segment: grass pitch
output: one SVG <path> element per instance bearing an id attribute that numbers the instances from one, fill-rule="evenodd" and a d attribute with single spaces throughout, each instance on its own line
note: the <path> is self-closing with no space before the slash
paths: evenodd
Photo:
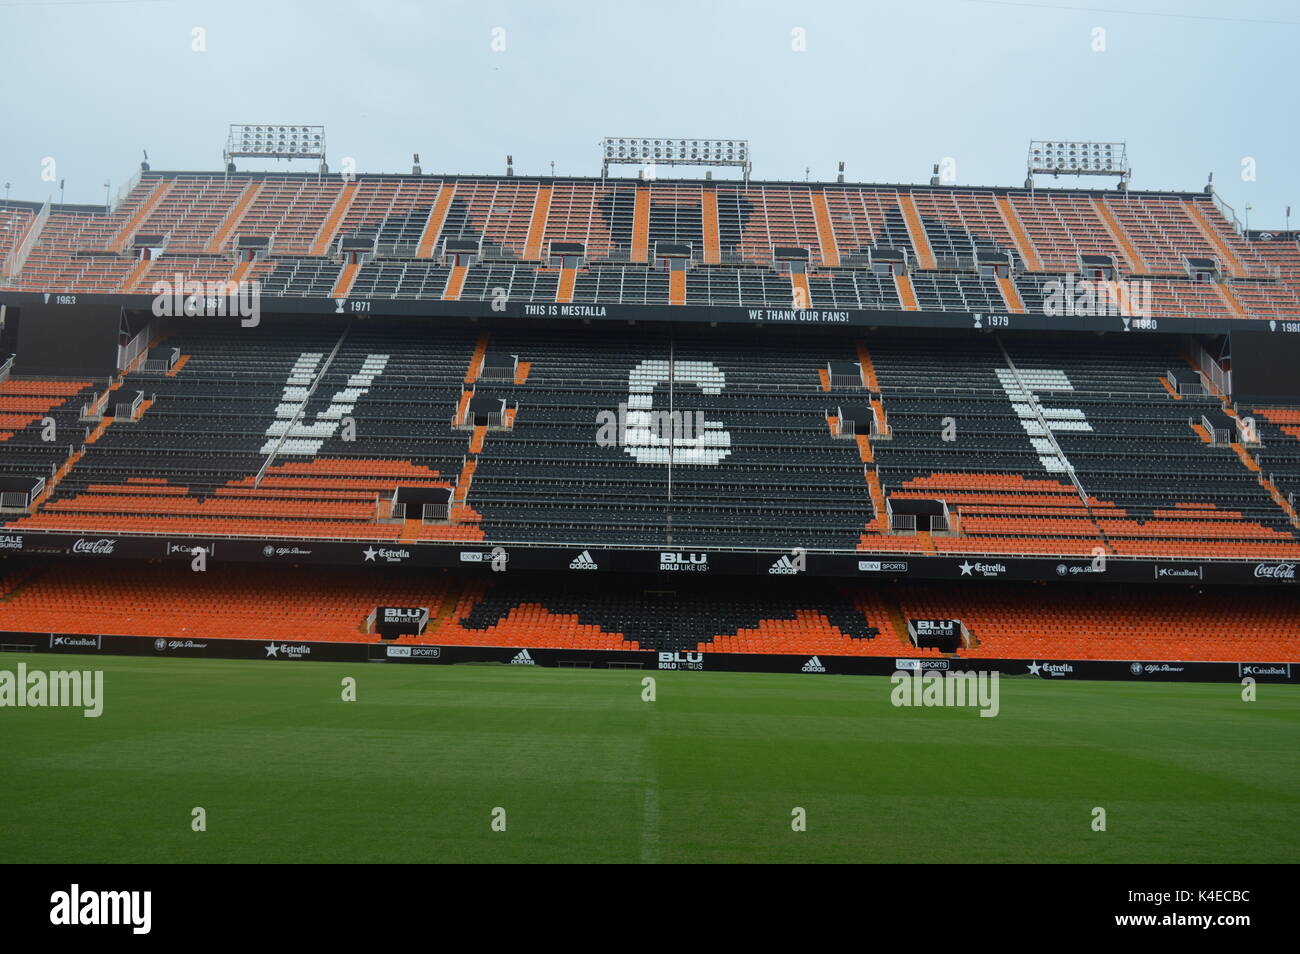
<path id="1" fill-rule="evenodd" d="M 1001 680 L 1001 714 L 981 719 L 975 709 L 894 708 L 888 678 L 535 669 L 530 667 L 219 661 L 58 655 L 5 655 L 0 669 L 103 669 L 106 700 L 101 718 L 85 719 L 79 710 L 0 708 L 0 843 L 8 862 L 1197 862 L 1290 862 L 1300 855 L 1300 689 L 1260 684 L 1258 702 L 1244 703 L 1238 685 Z M 357 702 L 341 701 L 341 679 L 357 679 Z M 657 679 L 657 701 L 641 701 L 644 676 Z M 1092 831 L 1092 811 L 1100 805 L 1107 813 L 1105 833 Z M 206 809 L 207 831 L 191 831 L 191 811 Z M 806 831 L 791 830 L 795 807 L 806 810 Z M 496 808 L 505 809 L 505 832 L 491 830 Z"/>

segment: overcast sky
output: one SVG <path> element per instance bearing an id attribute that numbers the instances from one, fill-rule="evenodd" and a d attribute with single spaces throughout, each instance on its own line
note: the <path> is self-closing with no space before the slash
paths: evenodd
<path id="1" fill-rule="evenodd" d="M 0 0 L 4 71 L 0 175 L 15 199 L 57 198 L 58 183 L 42 180 L 43 161 L 52 156 L 68 202 L 103 202 L 107 179 L 114 195 L 147 150 L 154 169 L 218 169 L 228 123 L 324 123 L 332 169 L 351 156 L 360 172 L 409 171 L 411 152 L 419 151 L 426 172 L 501 173 L 510 152 L 520 173 L 599 174 L 599 140 L 604 135 L 749 138 L 760 179 L 832 179 L 841 159 L 851 182 L 925 182 L 933 163 L 951 156 L 958 185 L 1019 185 L 1030 138 L 1128 141 L 1134 188 L 1199 190 L 1212 170 L 1219 194 L 1255 227 L 1281 227 L 1288 203 L 1300 224 L 1296 49 L 1300 36 L 1300 5 L 1282 0 L 1082 0 L 850 2 L 689 0 L 570 2 L 466 0 Z M 311 168 L 304 164 L 245 161 L 240 168 Z"/>

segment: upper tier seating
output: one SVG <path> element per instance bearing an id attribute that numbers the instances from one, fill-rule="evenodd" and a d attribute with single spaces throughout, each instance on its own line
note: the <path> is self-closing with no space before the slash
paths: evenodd
<path id="1" fill-rule="evenodd" d="M 152 283 L 181 273 L 187 281 L 259 280 L 266 296 L 325 298 L 340 295 L 434 300 L 599 303 L 797 308 L 796 285 L 777 265 L 778 249 L 802 249 L 807 255 L 806 281 L 811 307 L 979 312 L 1042 312 L 1044 281 L 1082 271 L 1080 255 L 1107 255 L 1122 278 L 1143 277 L 1154 282 L 1152 309 L 1156 317 L 1274 318 L 1300 315 L 1300 284 L 1265 242 L 1247 242 L 1210 197 L 1201 195 L 816 184 L 487 178 L 146 173 L 109 214 L 61 206 L 50 213 L 12 287 L 27 291 L 149 293 Z M 33 218 L 32 209 L 0 206 L 0 262 L 16 244 Z M 902 253 L 916 295 L 901 297 L 891 274 L 872 271 L 872 257 L 881 252 Z M 675 295 L 665 263 L 655 257 L 662 243 L 686 248 L 690 264 L 684 292 Z M 978 255 L 1005 255 L 1012 269 L 1007 286 L 977 272 Z M 1225 282 L 1195 284 L 1188 271 L 1187 257 L 1214 259 Z M 580 244 L 576 273 L 562 279 L 554 243 Z M 267 242 L 250 265 L 238 240 Z M 452 280 L 450 254 L 465 255 L 466 272 Z M 146 238 L 153 261 L 136 267 Z"/>

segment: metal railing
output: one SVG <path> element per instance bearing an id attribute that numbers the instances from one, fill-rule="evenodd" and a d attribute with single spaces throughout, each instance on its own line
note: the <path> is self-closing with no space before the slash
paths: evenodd
<path id="1" fill-rule="evenodd" d="M 51 203 L 48 198 L 29 227 L 21 243 L 13 250 L 5 261 L 5 268 L 0 273 L 0 277 L 12 280 L 18 277 L 32 250 L 39 239 L 48 220 L 51 208 Z"/>
<path id="2" fill-rule="evenodd" d="M 422 508 L 422 524 L 442 524 L 450 522 L 450 513 L 451 503 L 425 503 Z"/>
<path id="3" fill-rule="evenodd" d="M 888 515 L 889 519 L 890 533 L 900 535 L 913 535 L 917 533 L 917 516 L 913 514 L 894 514 L 891 509 Z"/>
<path id="4" fill-rule="evenodd" d="M 94 419 L 102 416 L 104 409 L 107 405 L 111 392 L 107 390 L 103 394 L 95 395 L 88 404 L 83 404 L 81 408 L 80 419 Z"/>
<path id="5" fill-rule="evenodd" d="M 110 205 L 104 210 L 109 214 L 114 214 L 130 195 L 140 182 L 142 177 L 141 171 L 137 170 L 118 190 Z"/>
<path id="6" fill-rule="evenodd" d="M 1232 371 L 1224 371 L 1214 358 L 1198 343 L 1196 357 L 1199 371 L 1212 382 L 1219 392 L 1226 396 L 1230 397 L 1232 393 Z"/>
<path id="7" fill-rule="evenodd" d="M 836 438 L 851 439 L 858 436 L 857 421 L 836 417 L 837 424 L 832 436 Z M 873 414 L 867 423 L 867 429 L 864 435 L 873 441 L 892 439 L 892 430 L 880 430 L 879 421 L 873 407 Z M 791 425 L 778 425 L 772 430 L 792 430 L 817 429 L 810 427 L 795 427 Z"/>
<path id="8" fill-rule="evenodd" d="M 891 534 L 907 536 L 915 535 L 920 530 L 944 536 L 957 536 L 956 524 L 950 519 L 951 514 L 947 512 L 943 514 L 903 514 L 895 513 L 886 502 Z"/>
<path id="9" fill-rule="evenodd" d="M 8 510 L 25 510 L 29 509 L 33 501 L 39 497 L 47 485 L 46 477 L 37 478 L 32 488 L 28 492 L 6 491 L 0 494 L 0 508 Z"/>
<path id="10" fill-rule="evenodd" d="M 117 369 L 121 371 L 128 369 L 141 354 L 145 352 L 151 339 L 154 322 L 150 322 L 147 326 L 134 336 L 125 346 L 118 345 Z"/>
<path id="11" fill-rule="evenodd" d="M 140 371 L 147 373 L 169 373 L 179 360 L 181 352 L 179 347 L 170 347 L 165 358 L 148 358 L 141 364 Z"/>
<path id="12" fill-rule="evenodd" d="M 1179 396 L 1201 396 L 1209 393 L 1205 387 L 1203 379 L 1193 383 L 1189 382 L 1179 383 L 1173 370 L 1166 370 L 1165 379 Z"/>
<path id="13" fill-rule="evenodd" d="M 1223 200 L 1217 191 L 1211 193 L 1212 200 L 1217 209 L 1234 229 L 1240 237 L 1245 238 L 1245 230 L 1232 207 Z"/>
<path id="14" fill-rule="evenodd" d="M 114 418 L 116 422 L 124 420 L 131 421 L 137 420 L 139 409 L 144 400 L 144 391 L 137 391 L 135 397 L 129 402 L 117 402 L 115 405 Z"/>
<path id="15" fill-rule="evenodd" d="M 1212 445 L 1226 445 L 1232 443 L 1232 433 L 1228 428 L 1216 427 L 1206 415 L 1201 415 L 1200 424 L 1210 436 Z"/>

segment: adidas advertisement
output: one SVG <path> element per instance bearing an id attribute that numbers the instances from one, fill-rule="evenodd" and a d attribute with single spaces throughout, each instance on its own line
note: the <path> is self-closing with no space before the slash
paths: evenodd
<path id="1" fill-rule="evenodd" d="M 802 569 L 790 555 L 783 555 L 775 562 L 770 566 L 767 572 L 773 575 L 794 575 L 800 573 Z"/>
<path id="2" fill-rule="evenodd" d="M 523 665 L 532 666 L 537 664 L 526 648 L 521 650 L 509 660 L 511 665 Z"/>
<path id="3" fill-rule="evenodd" d="M 573 570 L 595 570 L 599 569 L 598 565 L 591 555 L 590 550 L 584 550 L 573 559 L 569 564 L 569 568 Z"/>
<path id="4" fill-rule="evenodd" d="M 828 671 L 817 656 L 813 656 L 801 666 L 801 671 L 807 673 L 825 673 Z"/>

